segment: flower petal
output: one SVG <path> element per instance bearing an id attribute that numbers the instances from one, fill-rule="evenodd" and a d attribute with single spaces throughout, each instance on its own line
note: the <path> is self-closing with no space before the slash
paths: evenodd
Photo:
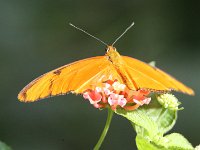
<path id="1" fill-rule="evenodd" d="M 97 92 L 92 90 L 93 91 L 87 92 L 86 91 L 83 95 L 84 98 L 89 100 L 91 104 L 94 104 L 100 102 L 102 98 L 101 94 Z"/>

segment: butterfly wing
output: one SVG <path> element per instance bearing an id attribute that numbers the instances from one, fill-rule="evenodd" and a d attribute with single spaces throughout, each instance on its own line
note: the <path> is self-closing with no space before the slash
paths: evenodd
<path id="1" fill-rule="evenodd" d="M 123 83 L 123 81 L 121 77 L 106 56 L 96 56 L 98 57 L 94 57 L 86 59 L 81 60 L 61 67 L 52 71 L 49 72 L 37 78 L 31 82 L 19 93 L 18 98 L 19 100 L 27 102 L 31 102 L 51 96 L 59 95 L 61 94 L 65 94 L 69 92 L 72 92 L 77 94 L 82 93 L 86 90 L 89 89 L 93 89 L 95 84 L 95 86 L 97 86 L 101 83 L 109 79 L 116 79 L 121 82 Z"/>
<path id="2" fill-rule="evenodd" d="M 155 67 L 153 67 L 143 62 L 133 58 L 125 56 L 122 56 L 126 64 L 125 67 L 127 72 L 132 80 L 134 80 L 138 87 L 141 88 L 145 88 L 155 90 L 163 90 L 165 91 L 174 90 L 189 94 L 190 95 L 194 95 L 194 91 L 177 80 L 168 74 L 161 70 Z"/>

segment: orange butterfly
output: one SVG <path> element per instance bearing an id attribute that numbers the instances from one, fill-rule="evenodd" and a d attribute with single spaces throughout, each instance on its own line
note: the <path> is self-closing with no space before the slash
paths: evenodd
<path id="1" fill-rule="evenodd" d="M 126 85 L 128 89 L 135 91 L 141 89 L 145 89 L 155 91 L 168 91 L 173 90 L 185 93 L 190 95 L 194 95 L 194 91 L 180 82 L 175 79 L 171 76 L 159 69 L 151 66 L 143 62 L 133 58 L 126 56 L 121 56 L 113 45 L 133 24 L 125 30 L 125 31 L 111 46 L 107 46 L 107 51 L 105 56 L 101 56 L 93 57 L 81 60 L 61 67 L 47 73 L 37 78 L 31 82 L 25 87 L 21 91 L 18 95 L 18 100 L 25 102 L 33 102 L 50 96 L 54 96 L 64 94 L 71 92 L 77 94 L 82 94 L 88 89 L 94 89 L 94 86 L 99 86 L 106 81 L 111 80 L 116 80 L 121 83 Z M 90 35 L 90 34 L 77 27 L 73 26 L 76 28 Z M 98 40 L 96 37 L 92 36 Z M 103 43 L 107 45 L 104 41 Z"/>

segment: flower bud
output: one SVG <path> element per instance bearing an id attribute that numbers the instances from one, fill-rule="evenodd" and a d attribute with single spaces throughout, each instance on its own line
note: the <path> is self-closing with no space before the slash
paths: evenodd
<path id="1" fill-rule="evenodd" d="M 158 102 L 165 108 L 173 110 L 177 110 L 184 109 L 182 108 L 179 109 L 178 106 L 181 104 L 175 96 L 171 94 L 167 93 L 163 94 L 162 94 L 157 97 Z"/>
<path id="2" fill-rule="evenodd" d="M 195 147 L 195 150 L 200 150 L 200 145 L 199 145 Z"/>

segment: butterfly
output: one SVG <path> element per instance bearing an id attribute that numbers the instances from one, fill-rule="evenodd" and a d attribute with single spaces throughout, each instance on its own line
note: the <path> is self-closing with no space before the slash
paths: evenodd
<path id="1" fill-rule="evenodd" d="M 168 74 L 161 70 L 148 64 L 136 59 L 127 56 L 123 56 L 118 53 L 116 49 L 113 45 L 131 26 L 125 30 L 125 31 L 111 46 L 107 46 L 106 50 L 106 54 L 103 56 L 98 56 L 85 59 L 74 62 L 61 67 L 51 71 L 35 79 L 22 89 L 18 95 L 18 100 L 25 102 L 32 102 L 52 96 L 61 95 L 71 92 L 77 94 L 82 94 L 88 89 L 93 89 L 98 86 L 100 86 L 105 82 L 109 80 L 116 80 L 121 83 L 126 85 L 128 89 L 135 91 L 140 89 L 144 89 L 152 91 L 157 92 L 161 91 L 166 92 L 173 90 L 177 91 L 191 95 L 194 95 L 194 91 Z M 80 31 L 87 32 L 77 27 Z"/>

